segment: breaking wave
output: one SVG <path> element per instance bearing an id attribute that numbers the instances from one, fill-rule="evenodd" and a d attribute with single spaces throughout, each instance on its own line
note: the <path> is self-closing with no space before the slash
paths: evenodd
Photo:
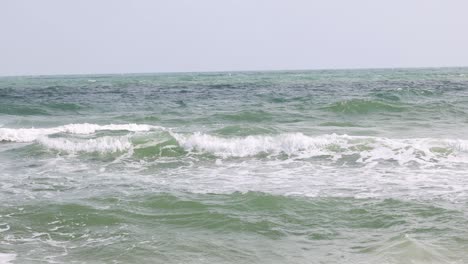
<path id="1" fill-rule="evenodd" d="M 23 142 L 31 142 L 36 140 L 41 137 L 45 136 L 59 133 L 76 134 L 92 134 L 98 131 L 108 130 L 109 131 L 120 131 L 141 132 L 148 131 L 156 129 L 162 129 L 162 127 L 143 124 L 119 124 L 101 125 L 85 123 L 83 124 L 69 124 L 67 125 L 49 128 L 21 128 L 17 129 L 9 128 L 0 128 L 0 141 Z"/>
<path id="2" fill-rule="evenodd" d="M 130 142 L 127 137 L 112 137 L 106 136 L 101 138 L 81 140 L 61 138 L 53 138 L 43 137 L 37 140 L 39 143 L 48 148 L 51 149 L 68 152 L 68 153 L 89 152 L 105 153 L 110 152 L 119 152 L 131 149 L 132 146 Z"/>
<path id="3" fill-rule="evenodd" d="M 282 134 L 274 136 L 251 136 L 235 138 L 222 138 L 200 133 L 189 135 L 173 134 L 181 146 L 188 151 L 208 152 L 220 157 L 242 157 L 253 156 L 263 153 L 270 155 L 284 154 L 303 158 L 317 156 L 332 156 L 334 160 L 345 156 L 358 155 L 357 162 L 370 162 L 382 160 L 392 160 L 404 164 L 412 161 L 419 162 L 436 162 L 441 159 L 450 159 L 456 162 L 468 162 L 468 140 L 419 138 L 411 139 L 395 139 L 376 137 L 353 136 L 332 134 L 312 137 L 299 133 Z"/>
<path id="4" fill-rule="evenodd" d="M 254 135 L 239 137 L 222 137 L 199 132 L 193 133 L 177 133 L 163 127 L 140 124 L 106 125 L 86 124 L 71 124 L 59 127 L 38 129 L 34 128 L 24 129 L 0 128 L 0 140 L 6 141 L 38 143 L 46 148 L 70 153 L 83 152 L 99 152 L 97 153 L 132 151 L 134 158 L 156 158 L 162 156 L 210 154 L 222 158 L 270 157 L 286 156 L 286 158 L 298 158 L 323 157 L 333 160 L 346 159 L 353 162 L 362 163 L 379 162 L 383 160 L 396 162 L 400 164 L 416 163 L 420 164 L 448 162 L 468 163 L 468 140 L 427 138 L 397 139 L 378 137 L 354 136 L 333 134 L 313 136 L 305 135 L 301 133 L 288 133 L 273 135 Z M 101 130 L 121 130 L 131 132 L 123 136 L 107 135 L 77 136 L 72 135 L 90 135 Z M 57 133 L 66 133 L 61 135 L 50 136 Z"/>

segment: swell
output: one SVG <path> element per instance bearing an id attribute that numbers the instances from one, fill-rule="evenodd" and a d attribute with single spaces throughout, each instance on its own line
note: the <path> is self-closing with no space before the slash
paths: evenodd
<path id="1" fill-rule="evenodd" d="M 4 104 L 0 104 L 0 114 L 12 115 L 19 116 L 45 116 L 66 114 L 75 113 L 85 109 L 84 105 L 74 103 L 59 102 L 55 103 L 50 103 L 34 104 L 30 103 L 18 104 L 10 104 L 8 103 Z"/>
<path id="2" fill-rule="evenodd" d="M 434 98 L 434 97 L 443 95 L 443 91 L 424 89 L 420 89 L 399 88 L 395 89 L 384 89 L 376 91 L 370 93 L 374 98 L 390 101 L 400 101 L 407 100 L 418 101 L 423 99 L 426 100 L 430 98 Z"/>
<path id="3" fill-rule="evenodd" d="M 224 194 L 201 194 L 182 192 L 165 193 L 165 192 L 148 193 L 137 195 L 129 195 L 122 199 L 116 198 L 117 193 L 96 197 L 91 197 L 85 200 L 80 204 L 69 204 L 59 201 L 53 202 L 48 201 L 39 208 L 32 206 L 26 211 L 32 214 L 22 220 L 29 222 L 35 222 L 40 225 L 47 225 L 50 218 L 63 217 L 59 220 L 65 221 L 71 217 L 77 217 L 81 214 L 88 214 L 96 217 L 82 217 L 81 221 L 87 226 L 100 225 L 104 222 L 123 223 L 130 219 L 143 221 L 148 220 L 147 224 L 152 224 L 151 219 L 166 225 L 182 225 L 203 227 L 209 229 L 222 229 L 236 231 L 240 228 L 239 224 L 251 225 L 249 231 L 257 232 L 256 228 L 275 230 L 281 229 L 286 232 L 302 232 L 298 228 L 310 229 L 328 227 L 366 228 L 393 231 L 394 226 L 411 227 L 407 220 L 420 219 L 430 222 L 436 226 L 444 226 L 445 217 L 450 214 L 455 222 L 461 224 L 467 221 L 461 212 L 419 202 L 391 199 L 359 199 L 347 197 L 312 197 L 288 196 L 249 191 Z M 99 214 L 103 217 L 109 217 L 111 221 L 96 221 Z M 255 224 L 264 221 L 272 221 L 268 226 Z M 218 220 L 227 221 L 227 225 L 215 224 Z M 34 219 L 33 214 L 43 216 L 38 219 Z M 16 210 L 10 207 L 6 212 Z M 56 215 L 57 210 L 64 214 Z"/>
<path id="4" fill-rule="evenodd" d="M 218 118 L 222 120 L 225 120 L 233 122 L 257 122 L 255 123 L 261 122 L 270 121 L 274 118 L 272 114 L 262 110 L 256 111 L 247 111 L 243 110 L 245 111 L 240 111 L 232 113 L 226 114 L 216 114 L 212 117 L 214 118 Z"/>
<path id="5" fill-rule="evenodd" d="M 254 238 L 255 243 L 264 239 L 278 240 L 290 238 L 300 239 L 287 241 L 295 246 L 300 244 L 320 256 L 320 251 L 333 249 L 327 248 L 328 242 L 333 242 L 332 246 L 341 247 L 339 256 L 343 257 L 343 247 L 346 254 L 358 253 L 377 260 L 393 260 L 389 263 L 442 263 L 451 257 L 441 258 L 439 254 L 445 250 L 432 245 L 443 229 L 443 237 L 448 239 L 455 248 L 446 248 L 462 254 L 463 246 L 455 243 L 457 237 L 466 235 L 466 231 L 456 228 L 467 224 L 462 212 L 447 209 L 426 203 L 385 199 L 362 199 L 323 197 L 313 198 L 272 195 L 258 192 L 235 193 L 221 195 L 217 194 L 163 193 L 140 195 L 127 195 L 121 198 L 116 193 L 73 202 L 48 200 L 41 203 L 25 204 L 21 213 L 14 207 L 3 208 L 6 215 L 15 215 L 17 228 L 25 234 L 47 231 L 52 239 L 63 235 L 78 234 L 74 240 L 78 245 L 95 238 L 93 245 L 103 247 L 102 251 L 117 249 L 108 246 L 107 238 L 119 238 L 122 233 L 128 233 L 129 244 L 141 242 L 132 239 L 148 239 L 147 243 L 168 247 L 169 251 L 179 250 L 183 255 L 186 241 L 173 236 L 175 229 L 186 239 L 210 234 L 220 238 L 226 234 L 230 234 L 235 242 L 228 247 L 222 246 L 218 248 L 216 253 L 232 254 L 232 247 L 241 252 L 246 250 L 255 252 L 252 261 L 259 254 L 264 257 L 265 252 L 245 242 L 247 238 Z M 168 245 L 161 244 L 156 240 L 150 239 L 152 233 L 157 233 L 169 241 Z M 373 236 L 362 236 L 362 230 L 370 232 Z M 43 241 L 28 240 L 28 244 L 35 243 L 43 243 Z M 17 242 L 25 242 L 27 238 L 20 236 Z M 324 253 L 322 258 L 330 260 L 330 256 Z M 422 227 L 415 226 L 414 223 L 424 223 Z M 211 246 L 220 246 L 218 242 Z M 153 231 L 148 235 L 147 230 Z M 423 235 L 421 229 L 425 229 Z"/>
<path id="6" fill-rule="evenodd" d="M 40 107 L 22 105 L 14 104 L 0 104 L 0 114 L 12 115 L 27 116 L 45 115 L 49 115 L 48 111 L 45 110 Z"/>
<path id="7" fill-rule="evenodd" d="M 329 105 L 323 108 L 325 110 L 338 113 L 351 114 L 365 114 L 375 112 L 404 112 L 408 108 L 400 104 L 393 102 L 392 103 L 378 100 L 364 99 L 350 99 L 336 102 Z"/>

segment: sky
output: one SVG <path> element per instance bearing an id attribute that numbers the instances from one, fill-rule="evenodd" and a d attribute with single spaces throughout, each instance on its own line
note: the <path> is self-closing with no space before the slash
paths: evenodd
<path id="1" fill-rule="evenodd" d="M 75 1 L 53 0 L 0 0 L 0 76 L 15 75 L 179 72 L 208 71 L 277 70 L 311 69 L 422 67 L 468 66 L 468 0 L 460 0 L 244 0 L 83 0 Z"/>

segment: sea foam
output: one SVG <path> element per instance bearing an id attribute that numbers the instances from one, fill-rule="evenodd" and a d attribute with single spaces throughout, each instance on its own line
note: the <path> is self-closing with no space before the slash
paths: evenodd
<path id="1" fill-rule="evenodd" d="M 16 254 L 8 253 L 0 253 L 0 264 L 8 264 L 13 262 L 16 258 Z"/>
<path id="2" fill-rule="evenodd" d="M 132 135 L 118 136 L 107 136 L 94 138 L 54 137 L 48 135 L 59 133 L 87 135 L 104 130 L 121 130 L 131 132 L 149 132 L 155 130 L 166 131 L 176 140 L 179 147 L 190 153 L 208 153 L 223 158 L 238 157 L 242 158 L 260 155 L 272 156 L 285 155 L 291 157 L 306 158 L 318 156 L 326 156 L 336 160 L 348 156 L 355 156 L 355 162 L 366 163 L 378 162 L 382 160 L 390 160 L 403 165 L 412 162 L 433 164 L 442 161 L 462 163 L 468 163 L 468 140 L 456 139 L 416 138 L 403 139 L 363 136 L 355 136 L 332 134 L 309 136 L 302 133 L 288 133 L 273 135 L 256 135 L 241 137 L 222 137 L 199 132 L 191 133 L 177 133 L 163 127 L 143 124 L 112 124 L 108 125 L 86 124 L 71 124 L 67 125 L 49 128 L 0 128 L 0 141 L 27 142 L 36 142 L 47 148 L 71 153 L 80 152 L 112 152 L 151 147 L 148 143 L 142 145 L 131 141 Z M 153 137 L 159 135 L 149 133 L 146 137 Z M 160 140 L 149 144 L 161 144 Z"/>
<path id="3" fill-rule="evenodd" d="M 84 123 L 82 124 L 69 124 L 67 125 L 49 128 L 20 128 L 16 129 L 12 128 L 0 128 L 0 141 L 23 142 L 31 142 L 41 137 L 58 133 L 79 134 L 92 134 L 98 131 L 106 130 L 117 131 L 122 130 L 134 132 L 140 132 L 149 131 L 155 129 L 162 129 L 162 127 L 143 124 L 120 124 L 100 125 L 94 124 Z"/>
<path id="4" fill-rule="evenodd" d="M 190 135 L 172 134 L 182 147 L 189 151 L 200 151 L 212 153 L 219 156 L 228 157 L 243 157 L 256 155 L 262 153 L 266 153 L 275 154 L 284 153 L 288 155 L 298 154 L 304 152 L 317 155 L 324 154 L 323 150 L 325 146 L 339 140 L 339 136 L 335 135 L 328 135 L 320 137 L 312 137 L 306 136 L 301 133 L 284 134 L 273 136 L 249 136 L 241 138 L 222 138 L 197 132 Z"/>
<path id="5" fill-rule="evenodd" d="M 197 152 L 206 152 L 222 157 L 245 157 L 258 155 L 264 153 L 268 155 L 284 154 L 304 158 L 325 155 L 338 159 L 348 155 L 359 155 L 357 162 L 367 163 L 382 160 L 392 160 L 402 164 L 413 162 L 432 163 L 442 160 L 449 160 L 455 162 L 468 162 L 468 141 L 459 139 L 439 139 L 429 138 L 395 139 L 378 137 L 353 136 L 336 134 L 313 136 L 308 136 L 301 133 L 291 133 L 269 136 L 252 136 L 232 138 L 225 138 L 199 133 L 184 135 L 172 133 L 182 147 L 188 151 Z"/>
<path id="6" fill-rule="evenodd" d="M 126 150 L 131 148 L 132 146 L 127 137 L 112 137 L 106 136 L 101 138 L 80 140 L 75 139 L 55 138 L 42 137 L 38 139 L 39 143 L 48 148 L 66 152 L 68 153 L 87 152 L 91 153 L 92 152 L 104 153 L 111 152 L 118 152 Z"/>

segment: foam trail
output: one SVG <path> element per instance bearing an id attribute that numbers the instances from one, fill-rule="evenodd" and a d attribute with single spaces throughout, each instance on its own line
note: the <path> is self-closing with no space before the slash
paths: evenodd
<path id="1" fill-rule="evenodd" d="M 0 141 L 23 142 L 32 142 L 41 137 L 49 135 L 58 133 L 79 134 L 92 134 L 97 131 L 108 130 L 114 131 L 123 130 L 134 132 L 143 132 L 152 130 L 157 129 L 163 129 L 162 127 L 143 124 L 120 124 L 100 125 L 94 124 L 85 123 L 81 124 L 69 124 L 67 125 L 49 128 L 21 128 L 17 129 L 11 128 L 0 128 Z"/>

